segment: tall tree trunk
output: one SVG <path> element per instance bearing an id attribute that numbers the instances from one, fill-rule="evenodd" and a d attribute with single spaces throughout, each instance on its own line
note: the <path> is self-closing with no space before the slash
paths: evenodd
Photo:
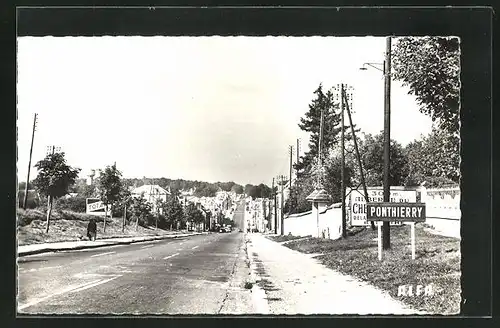
<path id="1" fill-rule="evenodd" d="M 138 230 L 138 226 L 139 216 L 137 216 L 136 221 L 135 228 L 137 232 Z"/>
<path id="2" fill-rule="evenodd" d="M 106 221 L 108 210 L 108 205 L 105 206 L 104 221 L 103 231 L 105 234 L 106 230 Z"/>
<path id="3" fill-rule="evenodd" d="M 49 194 L 48 199 L 47 209 L 46 224 L 46 231 L 44 232 L 48 233 L 49 232 L 50 218 L 52 210 L 53 199 Z"/>
<path id="4" fill-rule="evenodd" d="M 122 223 L 122 233 L 124 233 L 125 228 L 125 224 L 126 220 L 127 208 L 125 204 L 124 209 L 124 211 Z"/>

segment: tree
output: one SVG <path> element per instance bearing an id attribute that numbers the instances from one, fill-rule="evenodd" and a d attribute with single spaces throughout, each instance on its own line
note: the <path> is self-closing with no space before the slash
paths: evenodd
<path id="1" fill-rule="evenodd" d="M 403 37 L 397 39 L 392 56 L 393 78 L 402 81 L 403 85 L 410 87 L 409 93 L 415 95 L 421 112 L 431 117 L 433 121 L 437 123 L 440 128 L 450 133 L 458 136 L 459 127 L 460 65 L 460 48 L 459 39 L 455 37 Z"/>
<path id="2" fill-rule="evenodd" d="M 244 192 L 243 188 L 244 187 L 238 184 L 236 184 L 232 186 L 231 191 L 235 192 L 237 194 L 242 194 Z"/>
<path id="3" fill-rule="evenodd" d="M 406 185 L 419 185 L 425 182 L 428 187 L 439 187 L 451 184 L 458 184 L 460 176 L 459 171 L 460 158 L 459 153 L 459 141 L 457 137 L 446 132 L 440 129 L 433 129 L 431 133 L 427 136 L 422 136 L 420 140 L 415 140 L 407 145 L 404 150 L 405 155 L 407 159 L 408 173 L 406 180 Z"/>
<path id="4" fill-rule="evenodd" d="M 46 234 L 49 231 L 50 219 L 54 199 L 56 199 L 69 193 L 69 187 L 74 184 L 80 171 L 80 168 L 74 168 L 66 164 L 65 152 L 48 154 L 44 159 L 35 164 L 38 171 L 37 177 L 33 182 L 36 189 L 42 194 L 46 196 L 48 200 L 46 226 Z"/>
<path id="5" fill-rule="evenodd" d="M 131 202 L 130 208 L 132 216 L 132 217 L 136 218 L 136 231 L 138 228 L 139 223 L 144 226 L 148 224 L 148 219 L 151 215 L 151 206 L 141 194 L 141 197 L 132 197 Z"/>
<path id="6" fill-rule="evenodd" d="M 183 212 L 183 207 L 180 203 L 178 199 L 175 195 L 170 195 L 170 196 L 164 204 L 164 213 L 166 221 L 170 224 L 170 228 L 172 231 L 173 226 L 179 222 L 182 221 L 184 215 Z"/>
<path id="7" fill-rule="evenodd" d="M 122 190 L 121 173 L 116 167 L 116 163 L 111 166 L 106 166 L 99 176 L 97 188 L 98 188 L 98 195 L 101 200 L 105 206 L 105 210 L 107 214 L 109 204 L 111 207 L 111 212 L 113 211 L 113 207 L 115 202 L 119 201 Z M 106 213 L 104 219 L 104 233 L 106 230 Z"/>
<path id="8" fill-rule="evenodd" d="M 195 205 L 191 203 L 186 208 L 184 215 L 184 219 L 186 223 L 191 222 L 199 223 L 203 221 L 203 216 L 201 212 Z"/>
<path id="9" fill-rule="evenodd" d="M 367 186 L 383 186 L 383 171 L 384 166 L 383 153 L 384 145 L 383 147 L 384 138 L 382 132 L 374 136 L 370 134 L 365 134 L 364 140 L 361 140 L 360 147 L 360 151 L 363 167 L 365 171 L 365 178 Z M 399 186 L 404 185 L 408 174 L 408 170 L 407 159 L 404 154 L 402 146 L 397 142 L 391 139 L 390 154 L 389 183 L 392 186 Z"/>
<path id="10" fill-rule="evenodd" d="M 342 182 L 341 176 L 342 166 L 342 162 L 341 157 L 337 154 L 329 157 L 325 160 L 325 166 L 326 170 L 325 175 L 325 189 L 332 198 L 332 203 L 342 202 L 342 188 L 341 190 Z M 352 179 L 354 175 L 354 170 L 352 166 L 348 166 L 345 162 L 344 177 L 344 184 L 345 188 L 352 186 Z"/>
<path id="11" fill-rule="evenodd" d="M 305 113 L 304 117 L 300 119 L 299 127 L 302 130 L 310 133 L 309 150 L 300 158 L 299 163 L 293 166 L 302 173 L 311 169 L 312 161 L 318 154 L 318 146 L 320 127 L 321 110 L 323 112 L 323 128 L 322 151 L 324 154 L 328 153 L 329 148 L 338 141 L 338 134 L 341 130 L 340 124 L 341 118 L 339 109 L 340 107 L 338 103 L 334 101 L 334 95 L 330 89 L 325 94 L 321 83 L 318 88 L 314 91 L 315 97 L 309 105 L 309 111 Z"/>

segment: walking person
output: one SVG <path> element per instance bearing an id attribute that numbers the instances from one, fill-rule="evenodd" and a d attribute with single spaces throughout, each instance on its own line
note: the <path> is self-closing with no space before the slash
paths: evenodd
<path id="1" fill-rule="evenodd" d="M 89 239 L 95 241 L 96 239 L 97 227 L 96 220 L 92 218 L 89 222 L 88 224 L 87 231 L 87 235 Z"/>

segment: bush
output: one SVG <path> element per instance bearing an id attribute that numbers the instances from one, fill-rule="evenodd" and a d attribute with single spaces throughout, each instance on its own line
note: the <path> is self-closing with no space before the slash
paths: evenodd
<path id="1" fill-rule="evenodd" d="M 32 191 L 28 191 L 27 208 L 29 209 L 33 209 L 40 205 L 40 202 L 36 193 Z M 24 207 L 24 198 L 25 194 L 24 190 L 19 190 L 18 195 L 18 205 L 20 208 Z"/>
<path id="2" fill-rule="evenodd" d="M 40 220 L 44 219 L 44 212 L 37 210 L 30 209 L 26 210 L 22 209 L 18 209 L 17 212 L 18 226 L 24 226 L 28 225 L 34 220 Z"/>
<path id="3" fill-rule="evenodd" d="M 76 212 L 85 213 L 86 211 L 86 198 L 81 197 L 77 196 L 77 197 L 64 198 L 60 198 L 55 201 L 54 206 L 56 208 L 60 210 L 66 210 Z"/>

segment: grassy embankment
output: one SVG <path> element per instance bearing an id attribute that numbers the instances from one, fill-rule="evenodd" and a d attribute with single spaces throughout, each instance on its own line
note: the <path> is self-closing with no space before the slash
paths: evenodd
<path id="1" fill-rule="evenodd" d="M 416 260 L 411 260 L 410 235 L 410 226 L 404 226 L 391 228 L 391 249 L 383 252 L 383 261 L 378 261 L 377 232 L 368 228 L 357 234 L 344 239 L 334 240 L 312 238 L 287 242 L 285 246 L 304 253 L 313 254 L 322 254 L 317 257 L 323 264 L 332 269 L 358 278 L 386 291 L 393 297 L 411 306 L 415 309 L 437 314 L 455 314 L 459 312 L 461 299 L 460 270 L 460 240 L 433 234 L 417 224 L 416 229 Z M 402 285 L 412 285 L 414 294 L 417 285 L 427 286 L 431 285 L 433 295 L 398 296 L 398 288 Z"/>
<path id="2" fill-rule="evenodd" d="M 152 227 L 145 227 L 139 226 L 137 231 L 134 223 L 127 224 L 123 233 L 122 230 L 122 218 L 107 218 L 106 223 L 106 232 L 103 232 L 103 218 L 87 214 L 62 210 L 53 210 L 50 223 L 49 232 L 45 234 L 46 222 L 46 213 L 38 210 L 28 210 L 18 209 L 17 214 L 18 223 L 17 232 L 18 245 L 25 245 L 41 243 L 84 240 L 88 240 L 86 236 L 87 224 L 91 218 L 97 218 L 97 239 L 114 238 L 132 236 L 159 235 L 174 233 L 180 233 L 177 231 L 168 231 L 160 229 L 156 230 Z"/>

